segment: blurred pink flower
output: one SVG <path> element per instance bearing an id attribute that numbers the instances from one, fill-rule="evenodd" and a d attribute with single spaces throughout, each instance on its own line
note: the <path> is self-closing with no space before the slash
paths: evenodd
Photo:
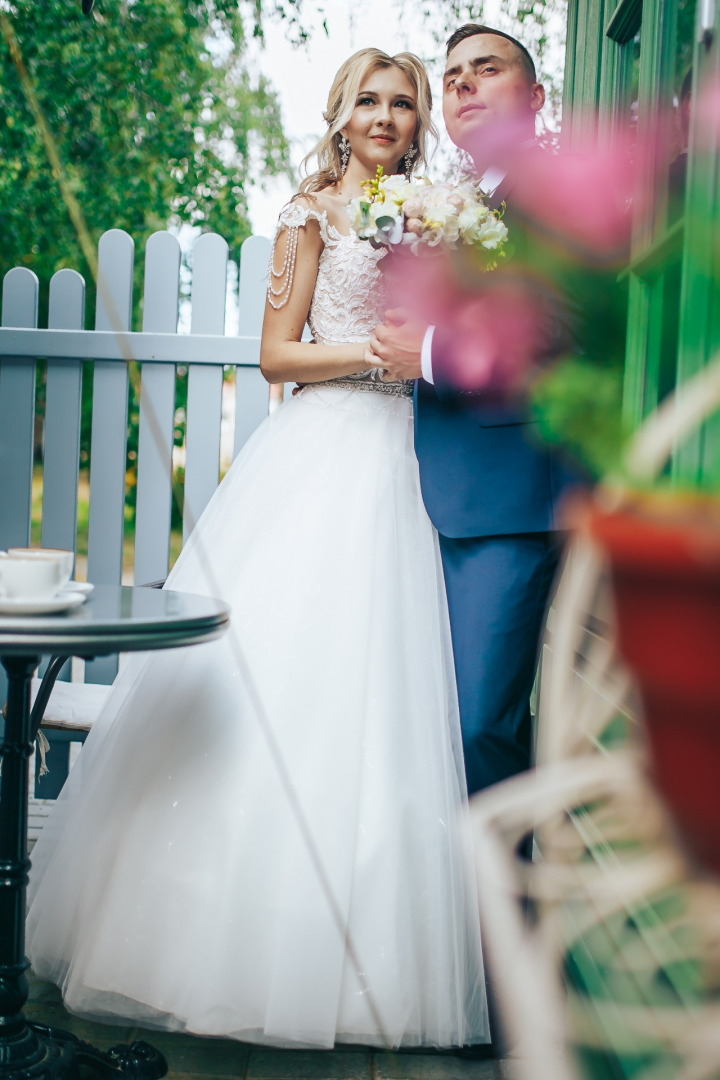
<path id="1" fill-rule="evenodd" d="M 486 295 L 470 299 L 457 305 L 452 314 L 453 351 L 445 373 L 459 390 L 475 390 L 486 387 L 503 394 L 512 394 L 522 390 L 538 353 L 542 350 L 543 316 L 536 299 L 520 284 L 508 283 Z"/>
<path id="2" fill-rule="evenodd" d="M 452 355 L 446 359 L 451 378 L 460 390 L 489 389 L 502 393 L 519 391 L 550 358 L 568 347 L 566 311 L 568 290 L 599 280 L 599 288 L 613 279 L 628 256 L 633 186 L 633 164 L 627 145 L 617 144 L 613 151 L 573 154 L 510 152 L 508 131 L 483 133 L 503 151 L 513 182 L 508 195 L 508 207 L 504 221 L 509 230 L 508 243 L 515 250 L 493 271 L 485 273 L 470 250 L 440 248 L 411 255 L 407 250 L 386 260 L 392 307 L 402 307 L 417 327 L 434 324 L 443 328 L 443 339 L 451 342 Z"/>
<path id="3" fill-rule="evenodd" d="M 489 389 L 504 392 L 524 386 L 556 356 L 583 346 L 562 333 L 568 325 L 582 335 L 591 326 L 597 353 L 602 353 L 604 337 L 610 343 L 617 326 L 609 327 L 617 309 L 616 277 L 629 258 L 631 229 L 643 226 L 643 216 L 656 213 L 647 171 L 655 170 L 658 190 L 662 190 L 673 153 L 672 116 L 658 120 L 652 138 L 631 127 L 611 145 L 600 140 L 588 153 L 534 153 L 518 147 L 520 133 L 505 123 L 502 130 L 483 129 L 481 161 L 502 160 L 512 181 L 507 196 L 508 257 L 493 271 L 485 274 L 467 249 L 446 250 L 442 246 L 413 255 L 406 249 L 386 260 L 391 306 L 404 308 L 418 328 L 432 323 L 443 328 L 443 339 L 452 342 L 451 370 L 459 389 Z M 696 97 L 694 128 L 698 150 L 716 145 L 720 137 L 720 80 L 714 80 Z M 596 125 L 588 119 L 588 129 L 595 139 Z"/>
<path id="4" fill-rule="evenodd" d="M 441 247 L 423 247 L 418 254 L 411 253 L 409 246 L 404 245 L 389 251 L 381 263 L 388 293 L 388 308 L 404 308 L 412 321 L 424 325 L 443 321 L 454 308 L 458 298 L 458 283 L 454 278 L 449 251 Z M 415 234 L 412 219 L 405 224 L 407 229 Z"/>
<path id="5" fill-rule="evenodd" d="M 697 111 L 696 133 L 702 150 L 714 149 L 720 136 L 720 79 L 712 79 L 707 82 L 698 95 L 697 103 L 693 103 L 692 108 Z"/>
<path id="6" fill-rule="evenodd" d="M 532 169 L 520 173 L 511 195 L 512 210 L 549 243 L 564 250 L 568 256 L 595 265 L 622 261 L 628 254 L 631 222 L 628 210 L 633 198 L 634 173 L 631 159 L 625 146 L 620 145 L 609 151 L 587 154 L 534 154 Z"/>

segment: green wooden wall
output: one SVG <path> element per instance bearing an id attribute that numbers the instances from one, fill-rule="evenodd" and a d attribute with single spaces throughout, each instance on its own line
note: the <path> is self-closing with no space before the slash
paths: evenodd
<path id="1" fill-rule="evenodd" d="M 624 404 L 627 418 L 634 426 L 678 383 L 706 364 L 720 348 L 720 125 L 701 130 L 697 100 L 713 78 L 720 84 L 720 0 L 569 0 L 563 135 L 565 147 L 582 150 L 591 141 L 627 136 L 636 124 L 637 148 L 632 249 L 627 270 L 628 296 Z M 674 457 L 673 473 L 679 483 L 717 482 L 720 477 L 720 419 L 715 419 Z M 646 146 L 670 148 L 678 127 L 679 94 L 684 75 L 691 65 L 693 75 L 686 182 L 679 188 L 669 149 L 660 154 L 640 152 Z"/>

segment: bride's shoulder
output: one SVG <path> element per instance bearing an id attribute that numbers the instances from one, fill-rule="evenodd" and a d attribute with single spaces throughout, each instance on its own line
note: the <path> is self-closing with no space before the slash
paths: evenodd
<path id="1" fill-rule="evenodd" d="M 321 197 L 321 193 L 298 193 L 283 208 L 279 216 L 278 229 L 306 226 L 310 222 L 316 222 L 323 239 L 327 228 L 328 216 L 328 209 Z"/>
<path id="2" fill-rule="evenodd" d="M 332 185 L 322 189 L 310 192 L 301 192 L 294 196 L 281 212 L 278 228 L 306 225 L 310 222 L 316 222 L 318 230 L 324 244 L 337 242 L 337 234 L 346 235 L 348 231 L 348 221 L 346 209 L 347 199 L 336 192 Z"/>

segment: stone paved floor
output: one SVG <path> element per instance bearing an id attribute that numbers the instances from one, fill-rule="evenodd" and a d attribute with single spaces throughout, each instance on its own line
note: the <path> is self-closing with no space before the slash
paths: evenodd
<path id="1" fill-rule="evenodd" d="M 353 1047 L 329 1051 L 274 1050 L 226 1040 L 197 1038 L 189 1035 L 142 1031 L 129 1027 L 114 1027 L 87 1022 L 72 1016 L 64 1010 L 58 989 L 30 976 L 30 996 L 24 1012 L 30 1020 L 71 1031 L 82 1039 L 102 1049 L 138 1038 L 146 1039 L 164 1054 L 169 1064 L 169 1077 L 175 1080 L 350 1080 L 511 1080 L 509 1062 L 504 1061 L 463 1059 L 448 1053 L 390 1053 Z"/>

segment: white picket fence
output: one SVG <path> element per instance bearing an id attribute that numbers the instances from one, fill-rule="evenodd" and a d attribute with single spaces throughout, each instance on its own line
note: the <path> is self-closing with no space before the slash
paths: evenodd
<path id="1" fill-rule="evenodd" d="M 132 331 L 134 242 L 126 232 L 112 229 L 101 237 L 98 250 L 98 284 L 95 329 L 84 329 L 85 281 L 72 269 L 59 270 L 50 281 L 48 329 L 37 327 L 39 283 L 34 273 L 20 266 L 9 271 L 3 281 L 0 339 L 0 548 L 30 543 L 36 368 L 39 357 L 47 361 L 42 519 L 42 544 L 74 550 L 77 514 L 82 362 L 94 361 L 87 575 L 93 582 L 115 584 L 121 581 L 128 413 L 128 359 L 139 362 L 141 375 L 134 580 L 138 584 L 167 576 L 171 515 L 171 478 L 177 365 L 188 366 L 184 496 L 184 537 L 200 515 L 219 481 L 223 368 L 235 368 L 235 455 L 268 411 L 268 388 L 257 367 L 270 241 L 261 237 L 249 237 L 242 246 L 239 279 L 239 335 L 225 336 L 228 245 L 218 234 L 202 234 L 193 246 L 190 333 L 178 333 L 181 252 L 177 237 L 165 231 L 153 234 L 146 245 L 142 330 Z M 98 660 L 90 677 L 96 682 L 112 679 L 114 664 Z"/>
<path id="2" fill-rule="evenodd" d="M 87 578 L 95 583 L 120 584 L 122 576 L 130 360 L 138 362 L 140 374 L 140 406 L 133 580 L 139 584 L 164 578 L 168 573 L 171 523 L 173 437 L 175 424 L 177 367 L 188 368 L 186 420 L 183 539 L 201 513 L 219 482 L 223 379 L 224 368 L 235 368 L 234 456 L 268 412 L 268 387 L 259 370 L 259 350 L 270 243 L 263 237 L 251 237 L 242 244 L 238 288 L 239 334 L 225 335 L 229 245 L 217 234 L 201 234 L 192 249 L 189 332 L 178 333 L 181 251 L 177 237 L 165 231 L 151 236 L 145 249 L 142 330 L 132 331 L 134 241 L 122 230 L 109 230 L 99 240 L 95 329 L 85 330 L 85 282 L 74 269 L 61 269 L 50 280 L 48 328 L 38 328 L 39 283 L 35 274 L 22 266 L 10 270 L 3 279 L 0 336 L 0 549 L 30 543 L 37 361 L 47 362 L 41 536 L 42 545 L 76 550 L 83 361 L 93 362 L 93 376 Z M 95 683 L 110 683 L 117 670 L 117 657 L 87 662 L 84 678 Z M 66 774 L 60 760 L 70 749 L 70 763 L 79 746 L 54 747 L 51 786 L 57 788 Z M 47 799 L 32 799 L 31 836 L 36 834 L 47 812 Z M 0 668 L 0 702 L 5 698 L 4 675 Z M 48 791 L 47 779 L 37 795 Z"/>

